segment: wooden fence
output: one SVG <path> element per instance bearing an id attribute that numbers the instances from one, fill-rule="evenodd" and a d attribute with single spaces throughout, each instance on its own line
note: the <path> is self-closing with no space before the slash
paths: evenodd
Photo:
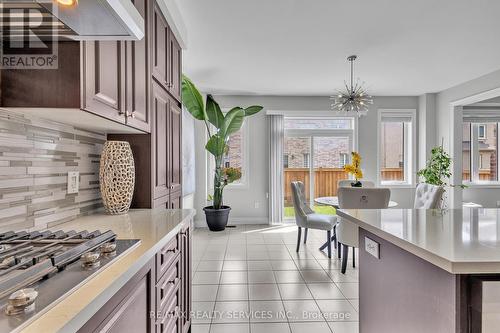
<path id="1" fill-rule="evenodd" d="M 337 188 L 338 180 L 349 178 L 347 174 L 342 168 L 319 168 L 314 170 L 314 175 L 315 189 L 314 198 L 324 196 L 335 196 L 337 193 Z M 291 181 L 302 181 L 304 184 L 306 189 L 309 189 L 310 183 L 309 168 L 284 168 L 284 178 L 285 186 L 284 197 L 286 206 L 292 205 Z M 309 201 L 309 191 L 306 191 L 306 197 Z"/>

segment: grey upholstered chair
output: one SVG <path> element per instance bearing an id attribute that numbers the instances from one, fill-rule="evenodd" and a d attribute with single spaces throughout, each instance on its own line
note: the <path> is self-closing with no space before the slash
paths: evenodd
<path id="1" fill-rule="evenodd" d="M 390 196 L 390 190 L 386 188 L 363 188 L 343 187 L 338 189 L 339 207 L 341 209 L 383 209 L 388 207 Z M 343 218 L 341 218 L 336 228 L 336 234 L 338 245 L 338 249 L 342 248 L 342 273 L 345 273 L 347 264 L 349 247 L 353 247 L 353 267 L 355 267 L 355 248 L 359 247 L 359 241 L 358 239 L 359 229 L 357 225 Z"/>
<path id="2" fill-rule="evenodd" d="M 338 187 L 351 187 L 351 183 L 355 182 L 355 180 L 348 179 L 338 180 Z M 374 182 L 370 181 L 359 181 L 362 183 L 362 187 L 365 188 L 374 188 L 375 186 Z"/>
<path id="3" fill-rule="evenodd" d="M 307 240 L 307 233 L 309 228 L 323 230 L 327 231 L 327 237 L 328 257 L 331 258 L 331 251 L 332 231 L 337 222 L 337 216 L 318 214 L 313 211 L 306 202 L 305 192 L 303 183 L 298 181 L 291 182 L 291 184 L 296 223 L 298 227 L 298 235 L 296 251 L 298 252 L 300 248 L 301 236 L 302 228 L 305 228 L 304 237 L 304 244 Z"/>
<path id="4" fill-rule="evenodd" d="M 414 205 L 414 209 L 435 209 L 441 207 L 441 202 L 444 191 L 443 187 L 438 186 L 425 183 L 419 183 L 416 189 Z"/>

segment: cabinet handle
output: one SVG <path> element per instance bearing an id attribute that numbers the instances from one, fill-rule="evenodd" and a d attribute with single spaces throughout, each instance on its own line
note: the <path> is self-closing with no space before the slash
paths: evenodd
<path id="1" fill-rule="evenodd" d="M 178 279 L 177 277 L 173 280 L 168 281 L 168 284 L 177 284 L 178 280 L 179 282 L 179 277 Z"/>
<path id="2" fill-rule="evenodd" d="M 171 185 L 170 188 L 171 189 L 173 190 L 175 186 L 173 185 Z"/>

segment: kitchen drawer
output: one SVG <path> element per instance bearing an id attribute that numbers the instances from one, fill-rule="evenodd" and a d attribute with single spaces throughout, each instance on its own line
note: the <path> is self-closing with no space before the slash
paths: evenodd
<path id="1" fill-rule="evenodd" d="M 163 312 L 164 308 L 169 304 L 170 300 L 180 287 L 181 281 L 181 270 L 180 255 L 178 255 L 171 266 L 168 269 L 164 275 L 156 285 L 156 307 L 159 312 Z"/>
<path id="2" fill-rule="evenodd" d="M 173 291 L 165 300 L 164 306 L 164 310 L 160 311 L 161 314 L 156 323 L 156 333 L 180 333 L 181 329 L 181 320 L 180 322 L 181 312 L 179 304 L 180 302 L 180 296 L 181 292 L 179 283 L 177 283 Z"/>
<path id="3" fill-rule="evenodd" d="M 169 267 L 174 261 L 180 252 L 177 234 L 172 240 L 167 243 L 156 255 L 156 281 L 159 281 Z"/>

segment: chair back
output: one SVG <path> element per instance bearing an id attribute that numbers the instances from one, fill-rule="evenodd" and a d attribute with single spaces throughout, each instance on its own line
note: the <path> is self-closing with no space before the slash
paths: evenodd
<path id="1" fill-rule="evenodd" d="M 441 207 L 441 202 L 444 191 L 444 187 L 429 184 L 425 183 L 419 183 L 416 189 L 414 205 L 414 209 L 436 209 Z"/>
<path id="2" fill-rule="evenodd" d="M 351 183 L 353 183 L 356 181 L 354 180 L 348 179 L 338 180 L 338 188 L 345 187 L 351 187 Z M 375 186 L 374 182 L 370 181 L 359 181 L 362 183 L 362 187 L 365 188 L 374 188 Z"/>
<path id="3" fill-rule="evenodd" d="M 338 189 L 339 208 L 350 209 L 381 209 L 388 208 L 390 197 L 390 189 L 386 188 L 362 188 L 344 187 Z"/>
<path id="4" fill-rule="evenodd" d="M 299 227 L 305 227 L 307 222 L 307 215 L 313 213 L 314 213 L 307 203 L 305 193 L 305 187 L 303 183 L 299 181 L 295 181 L 291 183 L 292 195 L 293 202 L 296 222 Z"/>

